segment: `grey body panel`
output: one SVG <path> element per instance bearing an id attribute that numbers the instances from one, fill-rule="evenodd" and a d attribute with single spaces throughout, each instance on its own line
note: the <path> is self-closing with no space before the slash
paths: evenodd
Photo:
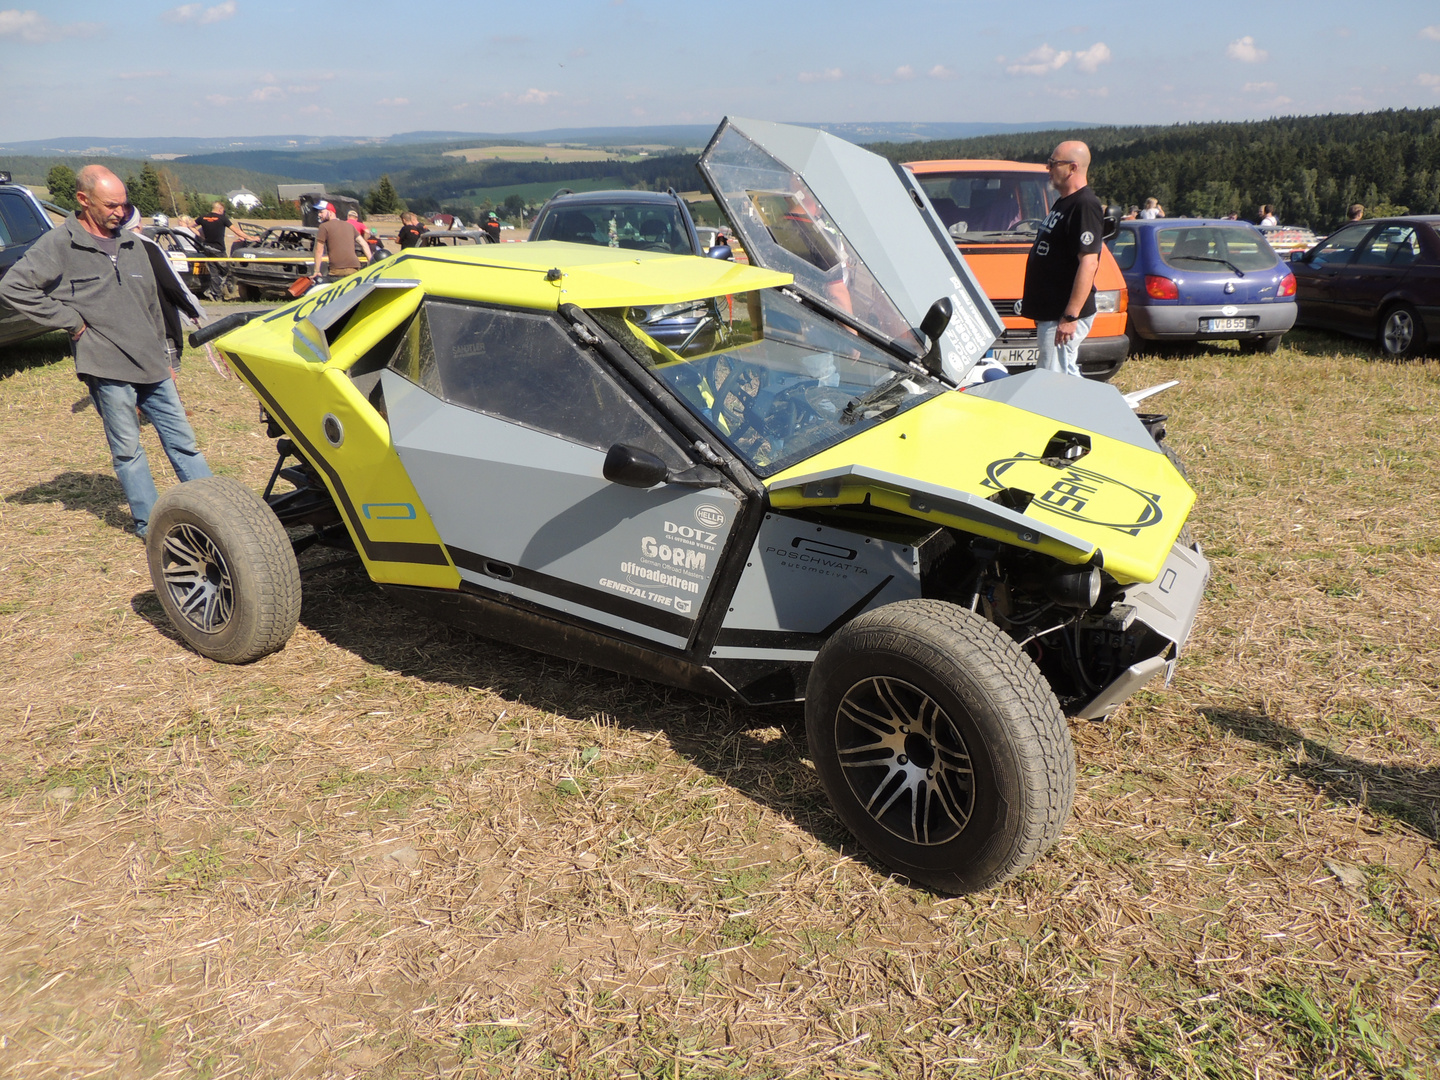
<path id="1" fill-rule="evenodd" d="M 729 607 L 718 642 L 710 652 L 710 658 L 813 660 L 821 642 L 844 622 L 875 606 L 920 596 L 919 558 L 914 546 L 888 542 L 862 534 L 818 525 L 773 512 L 766 514 Z"/>
<path id="2" fill-rule="evenodd" d="M 1040 369 L 968 388 L 965 392 L 971 395 L 1003 402 L 1080 430 L 1092 432 L 1148 450 L 1159 452 L 1158 446 L 1118 390 L 1111 386 Z"/>
<path id="3" fill-rule="evenodd" d="M 392 436 L 403 464 L 463 578 L 470 583 L 677 648 L 685 648 L 693 632 L 739 506 L 739 499 L 723 488 L 698 489 L 669 484 L 642 491 L 609 482 L 602 475 L 605 452 L 444 402 L 388 370 L 381 373 Z"/>
<path id="4" fill-rule="evenodd" d="M 1255 303 L 1250 304 L 1218 305 L 1214 304 L 1165 306 L 1155 305 L 1139 305 L 1129 308 L 1129 318 L 1137 333 L 1142 337 L 1156 339 L 1171 337 L 1190 339 L 1208 338 L 1225 339 L 1238 337 L 1236 332 L 1199 331 L 1200 320 L 1210 318 L 1257 318 L 1255 328 L 1238 333 L 1241 337 L 1282 333 L 1292 328 L 1296 320 L 1297 305 L 1293 303 Z"/>
<path id="5" fill-rule="evenodd" d="M 1095 719 L 1103 717 L 1162 670 L 1166 672 L 1166 682 L 1172 676 L 1180 653 L 1191 631 L 1210 573 L 1210 565 L 1201 552 L 1176 543 L 1155 581 L 1128 587 L 1121 603 L 1135 609 L 1135 620 L 1174 644 L 1169 657 L 1154 657 L 1136 664 L 1100 692 L 1086 705 L 1075 713 L 1078 717 Z"/>
<path id="6" fill-rule="evenodd" d="M 802 489 L 802 495 L 812 494 L 815 498 L 833 499 L 840 489 L 850 483 L 860 486 L 880 485 L 909 494 L 912 508 L 922 512 L 937 511 L 980 524 L 1014 533 L 1025 543 L 1036 544 L 1043 537 L 1062 543 L 1087 556 L 1094 550 L 1094 544 L 1041 521 L 981 497 L 956 489 L 918 481 L 913 478 L 856 464 L 851 464 L 800 476 L 772 485 L 771 491 Z M 1072 376 L 1060 376 L 1072 383 L 1078 382 Z"/>
<path id="7" fill-rule="evenodd" d="M 1005 327 L 915 180 L 885 159 L 827 133 L 797 126 L 727 117 L 700 161 L 701 170 L 743 241 L 751 262 L 796 275 L 796 288 L 833 307 L 836 303 L 823 274 L 808 262 L 777 244 L 752 204 L 748 191 L 797 192 L 802 181 L 842 237 L 846 263 L 860 263 L 888 297 L 909 332 L 872 323 L 873 327 L 922 351 L 927 344 L 917 329 L 933 302 L 948 297 L 955 311 L 939 345 L 945 372 L 958 381 L 988 349 Z"/>

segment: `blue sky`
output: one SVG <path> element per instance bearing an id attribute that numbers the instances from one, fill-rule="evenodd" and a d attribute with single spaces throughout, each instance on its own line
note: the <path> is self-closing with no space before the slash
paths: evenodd
<path id="1" fill-rule="evenodd" d="M 1260 0 L 1247 4 L 1179 4 L 1124 2 L 991 4 L 901 0 L 885 5 L 838 0 L 741 0 L 700 4 L 660 0 L 556 0 L 520 5 L 483 5 L 444 0 L 299 4 L 269 0 L 199 0 L 193 3 L 42 0 L 7 8 L 0 2 L 0 142 L 85 135 L 114 137 L 289 134 L 384 135 L 410 130 L 525 131 L 555 127 L 717 122 L 725 113 L 788 121 L 931 121 L 1156 123 L 1440 106 L 1440 5 L 1432 0 L 1363 5 L 1325 1 Z"/>

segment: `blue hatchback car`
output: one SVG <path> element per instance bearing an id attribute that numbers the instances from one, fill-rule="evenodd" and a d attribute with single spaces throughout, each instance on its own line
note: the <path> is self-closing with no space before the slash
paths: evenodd
<path id="1" fill-rule="evenodd" d="M 1296 278 L 1255 227 L 1240 221 L 1203 219 L 1124 220 L 1108 243 L 1125 279 L 1128 291 L 1128 332 L 1133 352 L 1154 343 L 1237 338 L 1242 352 L 1273 353 L 1296 320 Z"/>

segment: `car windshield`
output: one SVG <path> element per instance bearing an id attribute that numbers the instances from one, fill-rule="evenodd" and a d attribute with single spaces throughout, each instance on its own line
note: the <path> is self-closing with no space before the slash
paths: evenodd
<path id="1" fill-rule="evenodd" d="M 1031 224 L 1027 231 L 1016 228 L 1024 223 L 1039 223 L 1049 214 L 1050 194 L 1047 174 L 1042 173 L 985 172 L 923 173 L 915 176 L 943 222 L 954 237 L 963 238 L 970 233 L 1000 234 L 1022 232 L 1027 238 L 1033 238 L 1035 225 Z"/>
<path id="2" fill-rule="evenodd" d="M 759 475 L 764 478 L 946 390 L 942 385 L 804 305 L 786 291 L 771 289 L 714 298 L 705 302 L 715 327 L 698 350 L 683 356 L 650 336 L 631 308 L 592 311 L 598 323 L 634 357 L 661 378 L 706 425 Z"/>
<path id="3" fill-rule="evenodd" d="M 531 239 L 540 240 L 557 240 L 594 246 L 684 254 L 695 254 L 678 206 L 659 203 L 631 203 L 618 200 L 602 204 L 558 205 L 548 209 Z"/>
<path id="4" fill-rule="evenodd" d="M 1200 225 L 1158 229 L 1157 240 L 1162 260 L 1171 267 L 1182 270 L 1223 272 L 1227 270 L 1254 271 L 1270 269 L 1277 264 L 1277 257 L 1261 235 L 1249 226 Z"/>

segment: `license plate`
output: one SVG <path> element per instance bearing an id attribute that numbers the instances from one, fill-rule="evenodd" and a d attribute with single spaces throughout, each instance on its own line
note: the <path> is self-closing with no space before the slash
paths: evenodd
<path id="1" fill-rule="evenodd" d="M 1225 331 L 1243 331 L 1248 329 L 1248 319 L 1241 317 L 1239 318 L 1212 318 L 1203 320 L 1203 329 L 1210 332 Z"/>
<path id="2" fill-rule="evenodd" d="M 993 351 L 994 359 L 1008 366 L 1034 366 L 1038 363 L 1039 355 L 1039 347 L 1005 348 L 996 347 Z"/>

